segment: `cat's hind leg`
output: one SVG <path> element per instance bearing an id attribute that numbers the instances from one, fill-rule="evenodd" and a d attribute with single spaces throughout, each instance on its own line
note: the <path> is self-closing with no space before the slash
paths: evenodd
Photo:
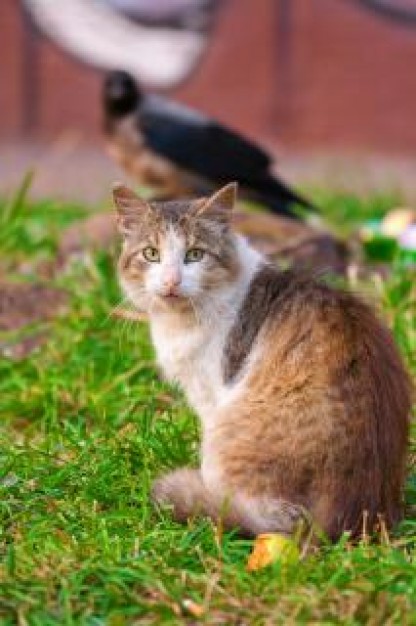
<path id="1" fill-rule="evenodd" d="M 216 511 L 213 499 L 203 483 L 199 470 L 187 468 L 182 468 L 171 472 L 159 478 L 153 483 L 152 492 L 152 497 L 153 501 L 160 505 L 171 505 L 174 518 L 180 522 L 184 522 L 191 517 L 197 515 L 206 515 L 210 517 L 214 516 Z"/>
<path id="2" fill-rule="evenodd" d="M 251 498 L 239 494 L 227 495 L 218 491 L 214 492 L 209 490 L 204 483 L 200 471 L 187 468 L 183 468 L 174 471 L 156 480 L 152 490 L 152 498 L 157 503 L 171 506 L 176 520 L 183 522 L 192 517 L 200 515 L 209 517 L 215 521 L 221 521 L 227 529 L 237 529 L 245 535 L 253 536 L 264 532 L 278 532 L 288 534 L 293 533 L 301 522 L 306 520 L 304 508 L 281 499 L 270 499 L 265 497 Z"/>
<path id="3" fill-rule="evenodd" d="M 184 522 L 195 516 L 207 516 L 216 522 L 220 520 L 228 528 L 241 528 L 241 517 L 234 506 L 232 499 L 215 494 L 206 488 L 199 470 L 187 468 L 181 468 L 165 475 L 155 481 L 152 488 L 152 500 L 160 505 L 169 505 L 172 509 L 173 516 L 177 521 Z"/>

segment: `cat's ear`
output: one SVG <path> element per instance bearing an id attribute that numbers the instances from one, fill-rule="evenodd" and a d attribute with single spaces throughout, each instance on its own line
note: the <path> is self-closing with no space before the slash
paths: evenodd
<path id="1" fill-rule="evenodd" d="M 120 233 L 127 236 L 143 219 L 151 210 L 151 208 L 149 204 L 138 196 L 129 188 L 123 184 L 117 183 L 113 185 L 113 198 L 115 206 L 117 210 L 117 223 Z"/>
<path id="2" fill-rule="evenodd" d="M 232 182 L 223 187 L 213 194 L 201 204 L 198 210 L 198 215 L 209 217 L 223 223 L 228 223 L 231 218 L 232 211 L 236 203 L 238 186 L 236 182 Z"/>

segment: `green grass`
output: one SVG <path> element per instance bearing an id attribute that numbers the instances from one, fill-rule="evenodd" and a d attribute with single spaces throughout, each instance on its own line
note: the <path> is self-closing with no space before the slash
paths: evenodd
<path id="1" fill-rule="evenodd" d="M 319 552 L 296 564 L 277 564 L 256 573 L 247 573 L 244 566 L 252 544 L 229 534 L 220 535 L 209 521 L 194 520 L 184 527 L 173 522 L 168 511 L 157 511 L 148 503 L 151 480 L 165 469 L 198 462 L 198 424 L 179 392 L 159 379 L 146 326 L 114 320 L 108 316 L 120 298 L 114 275 L 114 249 L 89 256 L 85 263 L 78 262 L 55 281 L 71 293 L 67 313 L 47 325 L 51 339 L 41 350 L 18 362 L 0 356 L 0 625 L 32 626 L 69 625 L 192 624 L 199 620 L 184 605 L 191 599 L 206 610 L 200 622 L 212 624 L 416 624 L 416 512 L 415 437 L 411 441 L 406 519 L 389 542 L 351 546 L 345 538 L 336 545 L 324 545 Z M 13 202 L 2 203 L 3 228 L 0 264 L 12 276 L 18 276 L 20 263 L 33 268 L 21 281 L 36 278 L 35 260 L 53 257 L 61 228 L 85 213 L 85 208 L 50 202 L 28 203 L 23 189 Z M 388 281 L 372 283 L 403 352 L 414 374 L 416 347 L 415 299 L 412 271 L 397 265 Z M 368 218 L 391 205 L 388 198 L 362 200 L 322 193 L 321 199 L 333 221 L 348 231 L 359 219 L 362 211 Z M 335 207 L 341 206 L 337 219 Z"/>

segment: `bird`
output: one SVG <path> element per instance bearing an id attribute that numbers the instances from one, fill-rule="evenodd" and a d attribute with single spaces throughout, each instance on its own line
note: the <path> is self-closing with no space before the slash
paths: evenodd
<path id="1" fill-rule="evenodd" d="M 157 190 L 158 198 L 166 199 L 191 194 L 205 195 L 217 187 L 232 181 L 238 182 L 242 195 L 267 207 L 272 213 L 295 219 L 300 218 L 295 205 L 310 211 L 317 211 L 316 207 L 272 173 L 273 158 L 264 149 L 210 117 L 192 108 L 152 93 L 145 93 L 129 73 L 119 70 L 114 70 L 106 75 L 103 92 L 104 131 L 108 139 L 110 152 L 141 184 L 150 186 Z"/>

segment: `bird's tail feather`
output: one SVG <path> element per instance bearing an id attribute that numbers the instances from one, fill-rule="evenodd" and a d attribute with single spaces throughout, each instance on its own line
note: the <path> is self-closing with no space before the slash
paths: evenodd
<path id="1" fill-rule="evenodd" d="M 291 217 L 297 217 L 296 213 L 292 209 L 297 205 L 309 211 L 317 212 L 319 210 L 311 202 L 282 182 L 270 176 L 266 176 L 256 181 L 256 185 L 252 185 L 254 199 L 265 205 L 274 213 Z"/>

